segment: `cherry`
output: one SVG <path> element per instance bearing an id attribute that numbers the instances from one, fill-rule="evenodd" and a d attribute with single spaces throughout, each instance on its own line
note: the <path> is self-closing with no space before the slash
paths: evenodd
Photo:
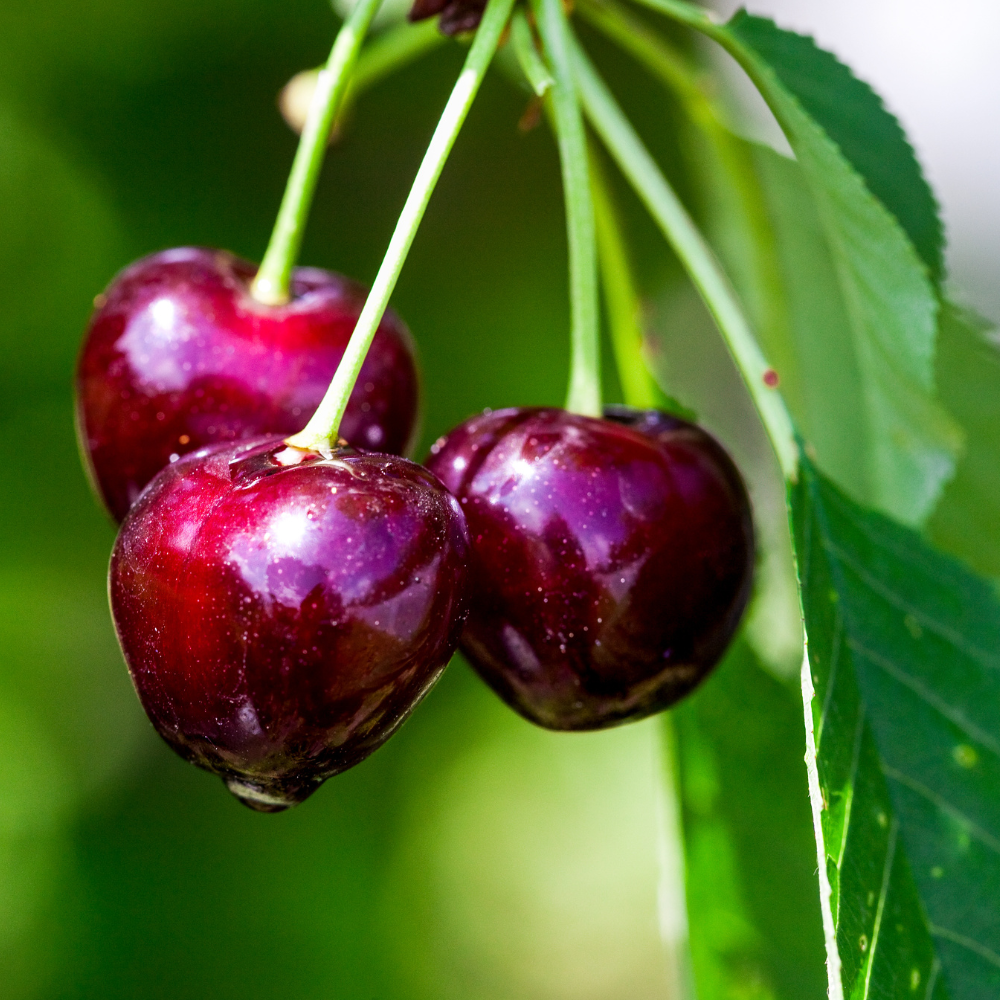
<path id="1" fill-rule="evenodd" d="M 114 518 L 120 521 L 149 480 L 174 458 L 214 442 L 247 438 L 266 433 L 290 434 L 300 430 L 317 407 L 335 371 L 364 302 L 364 289 L 344 277 L 312 267 L 294 270 L 291 302 L 282 306 L 265 306 L 251 297 L 249 288 L 256 266 L 227 253 L 197 248 L 178 248 L 151 255 L 126 268 L 97 301 L 80 356 L 76 380 L 78 433 L 96 488 Z M 372 450 L 401 453 L 412 443 L 417 415 L 418 381 L 411 339 L 403 323 L 389 310 L 380 325 L 342 423 L 341 434 L 352 444 Z"/>
<path id="2" fill-rule="evenodd" d="M 162 470 L 125 518 L 112 555 L 108 585 L 117 631 L 137 692 L 156 730 L 180 756 L 220 776 L 242 803 L 261 811 L 278 811 L 304 800 L 323 780 L 362 761 L 391 735 L 434 683 L 455 650 L 466 612 L 467 529 L 459 504 L 428 471 L 405 458 L 341 448 L 326 456 L 287 447 L 280 438 L 266 437 L 240 443 L 222 443 L 188 454 Z"/>
<path id="3" fill-rule="evenodd" d="M 721 446 L 699 427 L 662 413 L 609 409 L 605 420 L 576 415 L 560 409 L 504 409 L 470 419 L 435 444 L 427 465 L 459 499 L 466 514 L 471 540 L 470 614 L 461 641 L 462 651 L 499 696 L 529 720 L 551 729 L 585 731 L 637 719 L 668 707 L 693 689 L 715 665 L 734 634 L 749 596 L 755 558 L 749 498 L 738 472 Z"/>

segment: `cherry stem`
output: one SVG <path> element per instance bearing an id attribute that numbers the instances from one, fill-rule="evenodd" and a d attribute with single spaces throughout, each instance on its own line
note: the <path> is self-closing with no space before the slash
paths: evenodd
<path id="1" fill-rule="evenodd" d="M 524 75 L 537 97 L 543 97 L 554 84 L 554 79 L 545 65 L 537 50 L 533 33 L 523 8 L 518 7 L 513 14 L 511 22 L 511 43 L 517 60 Z"/>
<path id="2" fill-rule="evenodd" d="M 706 162 L 699 162 L 698 169 L 717 169 L 724 174 L 726 186 L 732 193 L 733 222 L 744 231 L 740 234 L 753 250 L 744 261 L 746 306 L 760 329 L 774 331 L 773 340 L 780 342 L 790 323 L 774 232 L 770 222 L 767 205 L 757 182 L 756 167 L 748 145 L 724 125 L 725 115 L 704 84 L 699 70 L 689 59 L 616 0 L 584 0 L 577 9 L 585 20 L 631 54 L 655 77 L 676 95 L 691 122 L 707 140 Z"/>
<path id="3" fill-rule="evenodd" d="M 659 793 L 657 805 L 657 850 L 660 873 L 660 882 L 657 895 L 661 939 L 666 955 L 667 988 L 665 995 L 676 1000 L 693 1000 L 696 996 L 690 947 L 686 894 L 686 870 L 685 847 L 680 799 L 680 772 L 677 749 L 677 737 L 672 712 L 663 712 L 659 721 L 658 759 L 661 780 L 657 786 Z"/>
<path id="4" fill-rule="evenodd" d="M 625 402 L 637 408 L 655 408 L 663 402 L 643 356 L 643 332 L 641 322 L 642 309 L 616 207 L 597 155 L 590 150 L 591 182 L 602 285 L 616 364 Z"/>
<path id="5" fill-rule="evenodd" d="M 574 39 L 572 45 L 572 57 L 582 104 L 595 130 L 671 245 L 713 317 L 744 380 L 770 439 L 784 476 L 791 481 L 796 478 L 798 449 L 790 416 L 780 395 L 774 388 L 773 373 L 755 338 L 732 286 L 710 247 L 586 55 Z"/>
<path id="6" fill-rule="evenodd" d="M 309 212 L 337 108 L 346 91 L 363 39 L 382 0 L 359 0 L 337 34 L 328 62 L 320 72 L 269 244 L 250 291 L 254 298 L 267 305 L 280 305 L 289 301 L 291 274 L 299 253 Z"/>
<path id="7" fill-rule="evenodd" d="M 536 21 L 554 77 L 551 93 L 551 104 L 561 165 L 567 220 L 571 317 L 571 346 L 570 373 L 566 410 L 592 416 L 601 416 L 601 389 L 596 235 L 585 131 L 571 58 L 571 34 L 561 0 L 532 0 Z"/>
<path id="8" fill-rule="evenodd" d="M 342 417 L 369 348 L 395 286 L 438 179 L 499 44 L 510 16 L 514 0 L 489 0 L 462 70 L 437 125 L 398 220 L 387 250 L 342 359 L 324 398 L 303 431 L 287 439 L 289 445 L 305 449 L 327 450 L 336 442 Z"/>

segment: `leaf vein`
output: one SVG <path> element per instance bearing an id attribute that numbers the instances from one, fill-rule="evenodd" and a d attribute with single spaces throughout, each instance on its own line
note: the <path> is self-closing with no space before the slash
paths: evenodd
<path id="1" fill-rule="evenodd" d="M 894 591 L 869 572 L 865 566 L 845 550 L 827 538 L 824 543 L 829 554 L 850 568 L 870 590 L 894 607 L 913 616 L 922 627 L 930 630 L 960 651 L 992 670 L 1000 670 L 1000 663 L 995 656 L 973 644 L 968 643 L 959 632 L 943 624 L 913 605 L 909 604 Z"/>
<path id="2" fill-rule="evenodd" d="M 865 715 L 863 707 L 859 702 L 849 779 L 849 795 L 846 803 L 842 838 L 837 860 L 838 871 L 842 867 L 853 810 L 853 804 L 856 779 L 860 762 L 860 754 L 862 739 L 864 731 Z"/>
<path id="3" fill-rule="evenodd" d="M 868 958 L 868 965 L 866 970 L 865 985 L 862 1000 L 868 1000 L 870 983 L 880 936 L 880 932 L 886 899 L 888 894 L 891 872 L 893 867 L 898 839 L 899 823 L 898 819 L 894 817 L 891 825 L 886 857 L 872 937 L 871 948 Z"/>
<path id="4" fill-rule="evenodd" d="M 933 960 L 926 993 L 925 1000 L 932 1000 L 933 993 L 941 968 L 941 964 L 939 958 L 935 955 Z"/>
<path id="5" fill-rule="evenodd" d="M 1000 955 L 973 939 L 938 925 L 930 924 L 931 935 L 943 938 L 961 946 L 975 953 L 1000 969 Z"/>
<path id="6" fill-rule="evenodd" d="M 823 733 L 832 699 L 842 645 L 843 627 L 843 618 L 838 609 L 836 613 L 834 637 L 831 646 L 830 663 L 827 680 L 827 687 L 821 712 L 820 721 L 816 735 L 817 749 L 821 745 Z"/>
<path id="7" fill-rule="evenodd" d="M 981 843 L 1000 855 L 1000 841 L 941 795 L 918 780 L 883 762 L 882 768 L 883 774 L 888 778 L 906 786 L 919 795 L 925 798 L 956 821 Z"/>
<path id="8" fill-rule="evenodd" d="M 928 705 L 978 743 L 1000 757 L 1000 742 L 994 737 L 975 723 L 969 720 L 961 709 L 950 704 L 931 690 L 923 683 L 887 657 L 865 647 L 855 640 L 849 639 L 848 644 L 852 651 L 868 660 L 911 690 Z"/>

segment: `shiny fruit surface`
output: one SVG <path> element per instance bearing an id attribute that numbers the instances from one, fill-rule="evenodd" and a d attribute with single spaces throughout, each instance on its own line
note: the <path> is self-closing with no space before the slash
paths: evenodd
<path id="1" fill-rule="evenodd" d="M 230 790 L 251 808 L 275 812 L 305 799 L 323 780 L 360 762 L 392 734 L 436 680 L 454 652 L 465 615 L 467 536 L 465 520 L 456 501 L 425 469 L 401 457 L 339 449 L 330 457 L 286 447 L 277 437 L 215 446 L 184 456 L 161 472 L 125 518 L 111 559 L 109 589 L 117 633 L 139 697 L 159 734 L 184 758 L 223 777 Z"/>
<path id="2" fill-rule="evenodd" d="M 120 521 L 148 481 L 173 458 L 212 443 L 238 440 L 268 433 L 288 435 L 301 430 L 318 405 L 343 354 L 365 298 L 364 288 L 339 275 L 313 268 L 295 269 L 290 303 L 266 307 L 251 297 L 249 287 L 257 267 L 225 252 L 194 248 L 177 248 L 146 257 L 124 270 L 97 301 L 79 358 L 76 380 L 77 422 L 82 450 L 97 488 L 113 517 Z M 411 338 L 403 323 L 389 310 L 379 327 L 343 420 L 341 433 L 353 446 L 401 454 L 413 442 L 418 408 L 418 379 Z"/>
<path id="3" fill-rule="evenodd" d="M 664 414 L 616 408 L 603 421 L 554 409 L 507 409 L 472 418 L 436 443 L 427 465 L 458 498 L 467 517 L 471 543 L 470 615 L 460 644 L 465 655 L 502 698 L 528 719 L 550 729 L 592 730 L 643 717 L 671 705 L 697 685 L 719 659 L 736 630 L 750 592 L 755 557 L 750 502 L 739 473 L 721 446 L 699 427 Z"/>

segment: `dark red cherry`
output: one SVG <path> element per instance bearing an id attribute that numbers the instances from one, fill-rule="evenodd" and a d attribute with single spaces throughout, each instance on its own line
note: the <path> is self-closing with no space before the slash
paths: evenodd
<path id="1" fill-rule="evenodd" d="M 99 492 L 114 518 L 120 521 L 148 481 L 174 458 L 214 442 L 239 440 L 267 433 L 288 435 L 302 429 L 329 385 L 364 302 L 364 289 L 344 277 L 317 268 L 295 269 L 290 303 L 267 307 L 251 297 L 248 289 L 257 267 L 225 252 L 182 247 L 145 257 L 122 272 L 98 300 L 80 355 L 76 380 L 78 430 L 82 449 Z M 402 453 L 412 442 L 417 417 L 418 381 L 411 339 L 403 323 L 388 310 L 376 334 L 342 423 L 341 434 L 353 445 L 376 451 Z"/>
<path id="2" fill-rule="evenodd" d="M 460 500 L 468 522 L 471 541 L 470 613 L 460 647 L 481 675 L 507 703 L 536 724 L 559 730 L 596 729 L 640 718 L 667 707 L 692 690 L 716 663 L 733 636 L 749 596 L 755 557 L 749 497 L 737 470 L 721 446 L 701 428 L 664 414 L 615 409 L 603 421 L 554 409 L 506 409 L 471 419 L 434 444 L 428 466 Z"/>
<path id="3" fill-rule="evenodd" d="M 178 755 L 220 776 L 239 800 L 260 811 L 277 811 L 304 800 L 326 778 L 359 763 L 389 737 L 431 687 L 454 652 L 466 611 L 467 530 L 459 504 L 427 470 L 404 458 L 339 449 L 330 457 L 290 448 L 270 437 L 249 442 L 217 445 L 189 454 L 162 470 L 125 518 L 110 561 L 109 588 L 116 628 L 137 692 L 155 728 Z"/>

